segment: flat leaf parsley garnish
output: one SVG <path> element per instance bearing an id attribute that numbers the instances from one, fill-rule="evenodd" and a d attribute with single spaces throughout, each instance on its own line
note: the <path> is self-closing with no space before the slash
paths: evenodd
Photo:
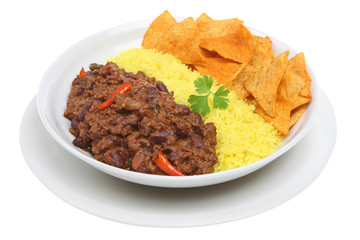
<path id="1" fill-rule="evenodd" d="M 210 111 L 208 100 L 209 96 L 213 95 L 213 108 L 226 109 L 228 106 L 229 100 L 227 97 L 230 91 L 223 86 L 220 86 L 214 94 L 211 90 L 214 80 L 211 76 L 203 75 L 202 77 L 195 80 L 194 84 L 196 88 L 195 91 L 199 94 L 206 94 L 204 95 L 193 95 L 189 96 L 188 101 L 191 105 L 192 110 L 199 113 L 203 116 L 207 115 Z"/>

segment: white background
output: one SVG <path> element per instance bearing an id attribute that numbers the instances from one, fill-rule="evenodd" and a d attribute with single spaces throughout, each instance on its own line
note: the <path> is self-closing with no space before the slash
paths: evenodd
<path id="1" fill-rule="evenodd" d="M 0 221 L 0 239 L 108 239 L 112 238 L 135 239 L 283 239 L 359 239 L 360 235 L 358 228 L 360 212 L 359 182 L 360 178 L 359 134 L 360 58 L 360 43 L 359 30 L 360 16 L 356 1 L 229 1 L 225 0 L 217 1 L 140 1 L 136 0 L 124 1 L 66 1 L 33 1 L 2 1 L 0 11 L 1 35 L 0 39 L 1 101 L 1 156 L 0 179 L 1 188 Z M 277 207 L 261 214 L 231 222 L 209 226 L 186 228 L 161 228 L 141 227 L 114 222 L 94 216 L 69 205 L 49 191 L 36 177 L 28 167 L 22 155 L 19 144 L 19 130 L 21 118 L 30 100 L 35 96 L 42 76 L 51 63 L 64 51 L 78 41 L 97 32 L 126 23 L 138 20 L 155 18 L 166 9 L 175 17 L 199 16 L 203 12 L 216 19 L 237 17 L 245 21 L 247 25 L 271 35 L 293 47 L 296 51 L 303 51 L 317 78 L 320 86 L 332 102 L 337 117 L 338 133 L 336 146 L 326 167 L 319 177 L 305 190 L 292 199 Z"/>

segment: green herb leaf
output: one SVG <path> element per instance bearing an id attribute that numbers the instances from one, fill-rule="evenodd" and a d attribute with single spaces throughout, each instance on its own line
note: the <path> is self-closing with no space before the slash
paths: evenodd
<path id="1" fill-rule="evenodd" d="M 203 116 L 204 116 L 210 112 L 210 108 L 208 104 L 208 98 L 209 94 L 207 95 L 201 96 L 191 95 L 188 99 L 188 101 L 191 105 L 192 110 L 199 113 Z"/>
<path id="2" fill-rule="evenodd" d="M 196 89 L 195 89 L 198 94 L 202 94 L 207 92 L 210 91 L 211 88 L 213 84 L 214 80 L 213 78 L 205 75 L 203 77 L 199 78 L 198 79 L 194 81 L 194 86 L 195 84 Z"/>
<path id="3" fill-rule="evenodd" d="M 225 109 L 228 107 L 229 99 L 226 98 L 228 95 L 230 91 L 223 86 L 220 86 L 214 94 L 213 99 L 213 104 L 214 108 Z"/>
<path id="4" fill-rule="evenodd" d="M 227 98 L 221 97 L 214 95 L 213 98 L 213 104 L 214 108 L 225 109 L 228 107 L 229 100 Z"/>
<path id="5" fill-rule="evenodd" d="M 215 93 L 211 93 L 211 88 L 213 84 L 214 80 L 213 78 L 205 75 L 201 76 L 203 77 L 197 79 L 194 81 L 195 89 L 198 94 L 207 94 L 205 95 L 199 95 L 201 96 L 192 95 L 187 99 L 190 104 L 192 110 L 199 113 L 204 116 L 210 112 L 210 108 L 208 103 L 208 99 L 209 95 L 213 95 L 213 108 L 226 109 L 228 106 L 229 100 L 227 97 L 230 91 L 223 86 L 220 86 Z"/>
<path id="6" fill-rule="evenodd" d="M 214 94 L 215 95 L 221 97 L 221 96 L 223 97 L 227 97 L 230 92 L 227 88 L 226 90 L 226 87 L 222 86 L 220 86 Z"/>

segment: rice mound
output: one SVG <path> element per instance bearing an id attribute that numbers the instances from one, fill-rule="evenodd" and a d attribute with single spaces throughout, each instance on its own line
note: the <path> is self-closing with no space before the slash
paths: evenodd
<path id="1" fill-rule="evenodd" d="M 259 160 L 273 153 L 282 140 L 282 137 L 274 127 L 254 112 L 255 106 L 247 104 L 243 100 L 239 100 L 233 92 L 230 92 L 229 97 L 230 103 L 226 110 L 215 109 L 210 106 L 211 112 L 203 118 L 205 122 L 213 122 L 217 130 L 217 139 L 216 152 L 218 157 L 218 161 L 213 168 L 215 172 L 223 171 L 241 167 Z M 123 68 L 129 72 L 143 71 L 148 76 L 165 83 L 169 90 L 174 92 L 175 101 L 179 104 L 183 104 L 189 106 L 187 100 L 190 95 L 195 94 L 194 80 L 202 76 L 198 72 L 190 69 L 176 58 L 169 54 L 163 54 L 153 49 L 133 48 L 121 52 L 115 57 L 111 56 L 108 60 L 117 64 L 119 68 Z M 217 86 L 213 86 L 212 92 L 216 91 Z"/>

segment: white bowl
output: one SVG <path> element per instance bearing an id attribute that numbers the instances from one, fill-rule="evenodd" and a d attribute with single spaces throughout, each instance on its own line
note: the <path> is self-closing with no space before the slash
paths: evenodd
<path id="1" fill-rule="evenodd" d="M 37 104 L 40 117 L 45 127 L 52 137 L 62 146 L 71 153 L 92 166 L 104 172 L 121 179 L 141 184 L 162 187 L 172 187 L 176 188 L 197 187 L 221 183 L 235 179 L 244 176 L 261 168 L 289 150 L 302 139 L 311 127 L 315 119 L 319 105 L 319 89 L 316 83 L 316 79 L 310 67 L 307 65 L 310 76 L 312 77 L 311 90 L 313 97 L 301 119 L 292 128 L 277 151 L 267 157 L 256 162 L 239 168 L 222 172 L 203 175 L 179 177 L 153 175 L 134 172 L 114 167 L 95 160 L 90 154 L 83 151 L 76 147 L 72 144 L 73 136 L 69 133 L 70 121 L 63 116 L 64 111 L 66 107 L 67 97 L 70 90 L 72 81 L 74 77 L 83 66 L 87 66 L 92 62 L 103 63 L 111 55 L 116 55 L 122 50 L 135 47 L 140 47 L 143 36 L 151 22 L 150 20 L 146 20 L 127 24 L 103 31 L 87 38 L 74 45 L 57 58 L 44 75 L 40 85 L 37 97 Z M 268 35 L 251 28 L 249 28 L 252 33 L 261 36 L 269 36 L 273 42 L 273 48 L 275 55 L 290 49 L 290 58 L 296 55 L 295 51 L 285 44 Z"/>

